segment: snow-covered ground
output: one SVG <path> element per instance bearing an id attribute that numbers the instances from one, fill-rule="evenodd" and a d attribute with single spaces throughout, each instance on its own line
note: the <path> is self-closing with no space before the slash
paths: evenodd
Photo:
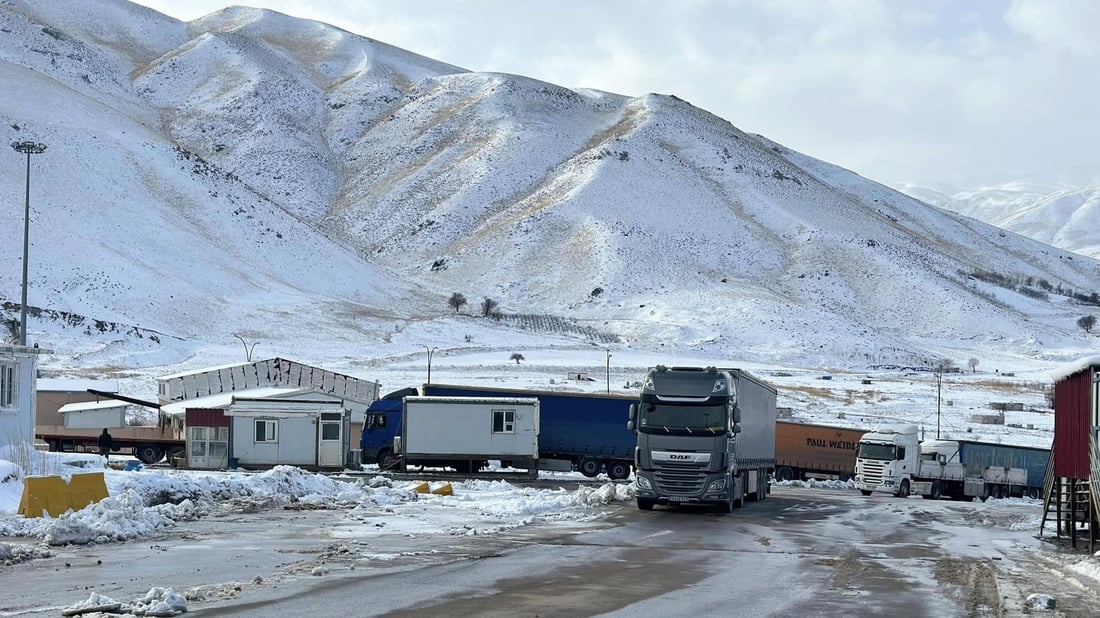
<path id="1" fill-rule="evenodd" d="M 233 471 L 209 472 L 158 469 L 122 470 L 107 466 L 100 456 L 47 453 L 14 456 L 7 452 L 0 457 L 23 458 L 24 464 L 65 476 L 74 473 L 103 472 L 109 498 L 59 517 L 26 518 L 16 514 L 23 486 L 24 466 L 0 458 L 0 543 L 0 570 L 28 561 L 50 557 L 56 546 L 75 544 L 101 545 L 154 538 L 183 522 L 210 520 L 213 527 L 218 513 L 273 510 L 289 506 L 343 510 L 352 526 L 345 532 L 360 540 L 387 533 L 415 536 L 491 535 L 533 524 L 568 525 L 597 520 L 607 515 L 602 506 L 633 498 L 631 485 L 606 482 L 573 490 L 523 487 L 499 480 L 468 480 L 452 483 L 453 495 L 418 493 L 414 488 L 420 481 L 400 481 L 370 473 L 355 478 L 345 475 L 327 476 L 285 466 L 262 472 Z M 203 596 L 194 590 L 175 590 L 167 580 L 136 599 L 116 599 L 92 589 L 85 598 L 74 598 L 68 609 L 89 611 L 99 607 L 136 615 L 169 615 L 186 609 L 189 598 L 198 600 Z M 973 507 L 995 511 L 997 506 L 1013 507 L 1005 522 L 996 523 L 992 514 L 986 525 L 1004 525 L 1009 531 L 1039 531 L 1042 502 L 1026 499 L 1004 499 Z M 1047 560 L 1060 560 L 1060 567 L 1079 579 L 1100 581 L 1100 557 L 1058 555 Z M 794 481 L 777 485 L 809 491 L 830 490 L 855 491 L 853 486 L 839 481 Z M 574 473 L 544 473 L 541 478 L 560 478 L 564 485 L 582 478 Z M 394 557 L 380 554 L 369 558 L 383 562 Z M 441 489 L 441 483 L 431 482 L 429 489 Z"/>
<path id="2" fill-rule="evenodd" d="M 349 519 L 364 522 L 351 531 L 358 540 L 379 534 L 426 535 L 490 535 L 534 523 L 567 524 L 601 518 L 600 505 L 634 498 L 629 484 L 583 485 L 574 490 L 521 487 L 502 480 L 468 480 L 451 483 L 452 495 L 416 492 L 417 482 L 368 475 L 352 478 L 335 478 L 285 466 L 258 473 L 244 471 L 208 472 L 156 469 L 122 470 L 107 466 L 99 455 L 0 452 L 0 540 L 0 571 L 18 563 L 51 556 L 51 547 L 72 544 L 107 544 L 149 538 L 176 526 L 178 522 L 200 520 L 234 509 L 238 511 L 278 509 L 288 505 L 345 510 Z M 71 511 L 58 517 L 25 518 L 17 513 L 23 490 L 25 467 L 65 476 L 102 471 L 109 497 L 75 512 Z M 72 609 L 102 607 L 123 603 L 122 609 L 142 616 L 152 609 L 186 608 L 186 599 L 166 582 L 141 599 L 112 599 L 94 590 L 86 600 L 75 599 Z M 563 483 L 582 478 L 578 473 L 542 473 L 544 479 L 562 478 Z M 429 483 L 429 490 L 440 490 L 442 483 Z M 373 559 L 384 561 L 393 556 L 377 555 Z"/>

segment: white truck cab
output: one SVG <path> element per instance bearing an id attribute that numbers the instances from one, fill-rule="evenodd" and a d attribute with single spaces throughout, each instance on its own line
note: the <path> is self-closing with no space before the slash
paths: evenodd
<path id="1" fill-rule="evenodd" d="M 855 483 L 863 495 L 869 495 L 873 492 L 885 492 L 904 497 L 910 494 L 913 477 L 917 475 L 921 455 L 917 426 L 910 425 L 897 427 L 886 427 L 865 434 L 858 443 L 855 477 Z"/>

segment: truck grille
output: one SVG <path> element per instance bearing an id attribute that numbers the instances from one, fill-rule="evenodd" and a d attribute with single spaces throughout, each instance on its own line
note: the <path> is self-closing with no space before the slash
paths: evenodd
<path id="1" fill-rule="evenodd" d="M 865 460 L 862 464 L 862 476 L 864 484 L 870 486 L 881 486 L 885 478 L 885 462 L 873 461 L 869 461 Z"/>
<path id="2" fill-rule="evenodd" d="M 686 463 L 663 463 L 652 472 L 659 494 L 668 495 L 696 495 L 702 492 L 707 479 L 706 465 Z"/>

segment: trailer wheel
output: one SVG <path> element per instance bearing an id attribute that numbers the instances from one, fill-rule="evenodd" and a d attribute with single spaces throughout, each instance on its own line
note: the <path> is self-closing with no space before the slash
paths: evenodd
<path id="1" fill-rule="evenodd" d="M 775 473 L 776 479 L 780 481 L 789 481 L 793 480 L 794 476 L 793 470 L 789 467 L 784 466 L 777 469 Z"/>
<path id="2" fill-rule="evenodd" d="M 932 482 L 930 490 L 930 499 L 935 500 L 939 500 L 942 495 L 942 489 L 940 481 L 937 480 Z"/>
<path id="3" fill-rule="evenodd" d="M 163 450 L 158 444 L 142 443 L 134 447 L 134 454 L 141 462 L 147 465 L 154 464 L 161 460 L 164 454 Z"/>
<path id="4" fill-rule="evenodd" d="M 1003 496 L 1002 486 L 998 485 L 993 485 L 990 492 L 990 497 L 996 499 L 1000 499 L 1005 496 Z"/>
<path id="5" fill-rule="evenodd" d="M 606 462 L 606 468 L 609 478 L 613 480 L 622 480 L 628 478 L 630 473 L 630 466 L 627 462 L 618 460 L 614 460 Z"/>
<path id="6" fill-rule="evenodd" d="M 1038 499 L 1040 494 L 1040 489 L 1036 487 L 1029 487 L 1026 491 L 1026 497 L 1033 499 Z"/>
<path id="7" fill-rule="evenodd" d="M 599 474 L 601 467 L 601 463 L 599 460 L 592 458 L 586 457 L 581 459 L 578 465 L 578 469 L 585 477 L 594 478 Z"/>
<path id="8" fill-rule="evenodd" d="M 654 509 L 655 501 L 649 499 L 637 498 L 637 505 L 640 510 L 650 511 Z"/>

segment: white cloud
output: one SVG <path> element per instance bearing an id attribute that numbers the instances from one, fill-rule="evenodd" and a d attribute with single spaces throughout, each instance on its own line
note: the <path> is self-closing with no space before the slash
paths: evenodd
<path id="1" fill-rule="evenodd" d="M 1096 36 L 1097 28 L 1100 24 L 1100 4 L 1089 0 L 1014 0 L 1005 15 L 1006 22 L 1017 31 L 1033 40 L 1039 46 L 1083 56 L 1094 57 L 1100 50 L 1100 44 Z"/>

